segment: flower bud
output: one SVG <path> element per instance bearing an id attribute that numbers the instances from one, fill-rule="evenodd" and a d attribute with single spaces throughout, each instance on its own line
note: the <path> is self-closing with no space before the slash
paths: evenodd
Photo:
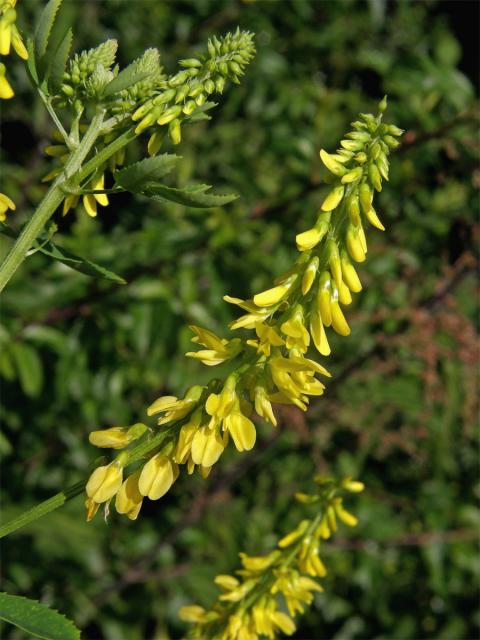
<path id="1" fill-rule="evenodd" d="M 342 185 L 338 185 L 332 189 L 323 202 L 321 208 L 324 211 L 332 211 L 338 206 L 342 199 L 346 188 Z"/>

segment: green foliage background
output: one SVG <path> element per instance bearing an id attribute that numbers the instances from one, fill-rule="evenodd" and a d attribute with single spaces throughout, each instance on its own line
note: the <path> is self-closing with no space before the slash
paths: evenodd
<path id="1" fill-rule="evenodd" d="M 211 122 L 185 129 L 179 183 L 203 181 L 237 191 L 242 198 L 223 208 L 197 211 L 121 195 L 93 221 L 80 211 L 56 220 L 60 245 L 105 265 L 129 280 L 126 286 L 91 279 L 37 254 L 27 260 L 3 295 L 0 370 L 2 378 L 2 516 L 5 520 L 81 478 L 97 455 L 86 436 L 95 428 L 145 419 L 144 408 L 162 392 L 182 393 L 189 384 L 206 380 L 212 371 L 182 356 L 189 348 L 188 322 L 223 332 L 234 311 L 221 300 L 224 293 L 243 296 L 267 286 L 295 257 L 294 235 L 311 224 L 325 191 L 318 149 L 331 150 L 357 112 L 373 110 L 381 95 L 389 93 L 388 119 L 407 131 L 402 146 L 393 157 L 391 180 L 380 196 L 378 209 L 388 231 L 370 233 L 369 261 L 359 269 L 366 287 L 349 310 L 352 336 L 333 340 L 332 382 L 306 415 L 285 410 L 278 430 L 260 425 L 260 441 L 253 453 L 227 453 L 207 481 L 182 476 L 164 500 L 145 504 L 135 524 L 114 514 L 86 525 L 81 498 L 3 542 L 2 590 L 39 599 L 73 618 L 87 639 L 129 640 L 180 637 L 185 630 L 176 616 L 180 606 L 192 602 L 210 605 L 216 594 L 213 576 L 236 568 L 238 551 L 263 552 L 302 517 L 305 507 L 293 503 L 291 493 L 306 487 L 314 470 L 363 478 L 368 490 L 349 505 L 362 522 L 354 532 L 344 531 L 324 548 L 329 574 L 314 605 L 300 623 L 297 638 L 421 638 L 466 639 L 478 636 L 478 479 L 476 423 L 478 344 L 475 243 L 478 238 L 478 113 L 475 98 L 475 33 L 459 35 L 459 13 L 474 26 L 476 3 L 313 1 L 288 2 L 204 0 L 178 2 L 106 0 L 76 4 L 75 48 L 92 47 L 108 37 L 119 37 L 121 62 L 126 63 L 149 46 L 159 46 L 166 68 L 173 71 L 176 60 L 195 52 L 211 35 L 239 27 L 255 30 L 258 55 L 241 86 L 227 90 Z M 15 227 L 27 219 L 44 191 L 40 181 L 50 164 L 42 151 L 53 130 L 19 63 L 10 72 L 18 96 L 2 108 L 2 189 L 18 203 Z M 19 3 L 23 30 L 31 32 L 43 2 Z M 24 638 L 20 631 L 4 628 L 2 638 Z"/>

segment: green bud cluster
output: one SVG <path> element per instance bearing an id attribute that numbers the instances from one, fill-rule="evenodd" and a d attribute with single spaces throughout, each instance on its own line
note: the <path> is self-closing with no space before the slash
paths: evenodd
<path id="1" fill-rule="evenodd" d="M 215 37 L 207 42 L 208 54 L 199 58 L 188 58 L 180 61 L 181 70 L 164 82 L 161 92 L 149 99 L 135 111 L 132 117 L 134 121 L 139 121 L 135 132 L 140 133 L 149 127 L 169 125 L 169 134 L 174 144 L 181 141 L 181 120 L 191 115 L 205 104 L 209 95 L 216 92 L 222 93 L 227 79 L 238 84 L 246 66 L 253 56 L 255 51 L 252 34 L 238 30 L 233 34 L 229 33 L 221 39 Z"/>
<path id="2" fill-rule="evenodd" d="M 131 64 L 132 73 L 145 74 L 145 78 L 137 82 L 114 96 L 110 104 L 110 109 L 113 114 L 127 111 L 131 111 L 140 103 L 147 98 L 162 85 L 166 78 L 160 63 L 160 54 L 157 48 L 150 48 L 145 51 L 143 55 Z"/>
<path id="3" fill-rule="evenodd" d="M 78 94 L 84 93 L 88 95 L 86 90 L 88 82 L 94 74 L 101 75 L 98 69 L 109 70 L 114 62 L 118 46 L 118 42 L 114 39 L 110 39 L 97 47 L 77 54 L 70 61 L 63 77 L 62 93 L 69 98 L 77 97 Z M 98 81 L 98 79 L 93 81 L 94 86 Z M 90 85 L 90 92 L 92 88 Z"/>

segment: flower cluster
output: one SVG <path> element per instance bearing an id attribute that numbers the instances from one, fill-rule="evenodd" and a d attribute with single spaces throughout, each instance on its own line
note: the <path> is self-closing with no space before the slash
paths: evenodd
<path id="1" fill-rule="evenodd" d="M 207 97 L 214 93 L 222 93 L 227 80 L 237 83 L 254 54 L 253 34 L 238 30 L 234 33 L 210 40 L 207 47 L 208 52 L 204 57 L 181 60 L 179 64 L 182 69 L 173 75 L 166 77 L 160 64 L 160 55 L 157 49 L 149 49 L 126 69 L 132 78 L 137 80 L 125 88 L 110 95 L 105 91 L 109 83 L 119 77 L 119 69 L 114 64 L 118 44 L 116 40 L 109 40 L 94 49 L 77 54 L 69 63 L 65 72 L 59 96 L 54 99 L 60 107 L 70 107 L 75 115 L 72 129 L 67 140 L 57 131 L 54 143 L 45 147 L 45 153 L 60 162 L 43 178 L 44 182 L 51 181 L 61 174 L 73 151 L 79 144 L 79 135 L 87 131 L 87 121 L 81 121 L 89 103 L 101 104 L 107 116 L 111 116 L 111 127 L 96 141 L 96 153 L 100 152 L 124 131 L 133 127 L 137 136 L 149 129 L 147 148 L 150 156 L 157 155 L 167 134 L 174 145 L 181 143 L 181 127 L 184 122 L 192 122 L 207 109 L 215 105 L 207 103 Z M 63 205 L 64 216 L 82 200 L 86 213 L 93 217 L 97 215 L 97 205 L 107 206 L 109 202 L 105 189 L 105 172 L 113 173 L 124 164 L 126 148 L 122 148 L 110 157 L 82 186 L 83 195 L 71 194 L 66 196 Z"/>
<path id="2" fill-rule="evenodd" d="M 179 466 L 184 465 L 191 474 L 196 466 L 205 477 L 222 454 L 231 439 L 239 452 L 252 449 L 257 438 L 252 412 L 276 426 L 273 404 L 290 404 L 306 411 L 311 396 L 322 396 L 325 386 L 317 376 L 329 377 L 328 371 L 307 353 L 312 344 L 323 357 L 330 354 L 327 331 L 330 327 L 344 337 L 351 332 L 340 305 L 350 305 L 353 293 L 360 291 L 362 287 L 353 263 L 365 260 L 367 245 L 364 227 L 365 222 L 384 229 L 373 207 L 373 193 L 382 189 L 382 179 L 388 179 L 388 153 L 399 144 L 397 138 L 402 132 L 396 126 L 382 123 L 382 114 L 387 104 L 383 99 L 378 116 L 363 113 L 333 155 L 321 150 L 321 158 L 335 180 L 322 204 L 315 225 L 296 237 L 300 255 L 290 271 L 278 278 L 273 287 L 246 301 L 226 296 L 226 300 L 247 312 L 231 324 L 232 331 L 242 328 L 255 332 L 244 338 L 221 338 L 206 329 L 192 326 L 194 343 L 205 348 L 186 354 L 210 366 L 235 360 L 238 364 L 224 380 L 214 379 L 206 387 L 194 386 L 180 399 L 174 396 L 162 396 L 149 407 L 148 415 L 161 415 L 157 423 L 165 429 L 162 443 L 152 447 L 154 455 L 137 476 L 138 495 L 156 499 L 168 491 L 178 475 Z M 118 493 L 113 483 L 106 492 L 97 493 L 87 487 L 88 498 L 96 503 L 105 502 Z M 110 468 L 121 469 L 117 459 Z M 120 494 L 127 490 L 124 482 Z"/>
<path id="3" fill-rule="evenodd" d="M 344 508 L 342 494 L 344 490 L 351 492 L 362 492 L 364 485 L 347 477 L 339 483 L 329 478 L 316 477 L 317 489 L 315 494 L 295 494 L 300 502 L 317 505 L 318 513 L 314 518 L 302 520 L 297 527 L 278 542 L 277 549 L 263 556 L 251 557 L 244 553 L 240 554 L 242 568 L 236 571 L 236 575 L 218 575 L 215 580 L 223 592 L 209 611 L 198 605 L 190 605 L 181 608 L 179 614 L 184 621 L 191 623 L 190 638 L 217 638 L 221 640 L 256 640 L 260 637 L 276 638 L 279 633 L 290 635 L 297 629 L 293 618 L 298 614 L 303 614 L 306 606 L 312 605 L 315 593 L 323 590 L 315 578 L 322 578 L 328 573 L 320 555 L 322 541 L 328 539 L 337 529 L 337 519 L 353 528 L 357 523 L 357 518 Z"/>
<path id="4" fill-rule="evenodd" d="M 18 0 L 0 0 L 0 54 L 5 56 L 9 55 L 12 47 L 19 56 L 24 60 L 28 59 L 28 53 L 26 49 L 21 36 L 16 25 L 16 12 L 15 7 Z M 11 99 L 14 95 L 13 90 L 6 76 L 6 66 L 0 62 L 0 99 Z"/>

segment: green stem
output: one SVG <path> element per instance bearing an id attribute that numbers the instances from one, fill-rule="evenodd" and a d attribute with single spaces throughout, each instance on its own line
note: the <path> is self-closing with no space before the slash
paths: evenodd
<path id="1" fill-rule="evenodd" d="M 130 128 L 105 147 L 100 151 L 82 167 L 74 177 L 75 183 L 79 183 L 95 171 L 99 166 L 105 162 L 114 154 L 136 138 L 137 136 L 132 128 Z"/>
<path id="2" fill-rule="evenodd" d="M 2 291 L 15 272 L 26 257 L 29 250 L 38 236 L 65 196 L 62 186 L 68 177 L 78 172 L 83 162 L 93 146 L 97 138 L 102 125 L 104 115 L 102 111 L 95 115 L 77 150 L 73 153 L 65 166 L 64 172 L 59 175 L 46 194 L 13 246 L 0 267 L 0 292 Z"/>
<path id="3" fill-rule="evenodd" d="M 85 482 L 81 481 L 41 503 L 26 511 L 17 518 L 10 521 L 0 527 L 0 539 L 15 531 L 38 519 L 56 509 L 64 504 L 69 500 L 81 494 L 84 489 Z"/>

